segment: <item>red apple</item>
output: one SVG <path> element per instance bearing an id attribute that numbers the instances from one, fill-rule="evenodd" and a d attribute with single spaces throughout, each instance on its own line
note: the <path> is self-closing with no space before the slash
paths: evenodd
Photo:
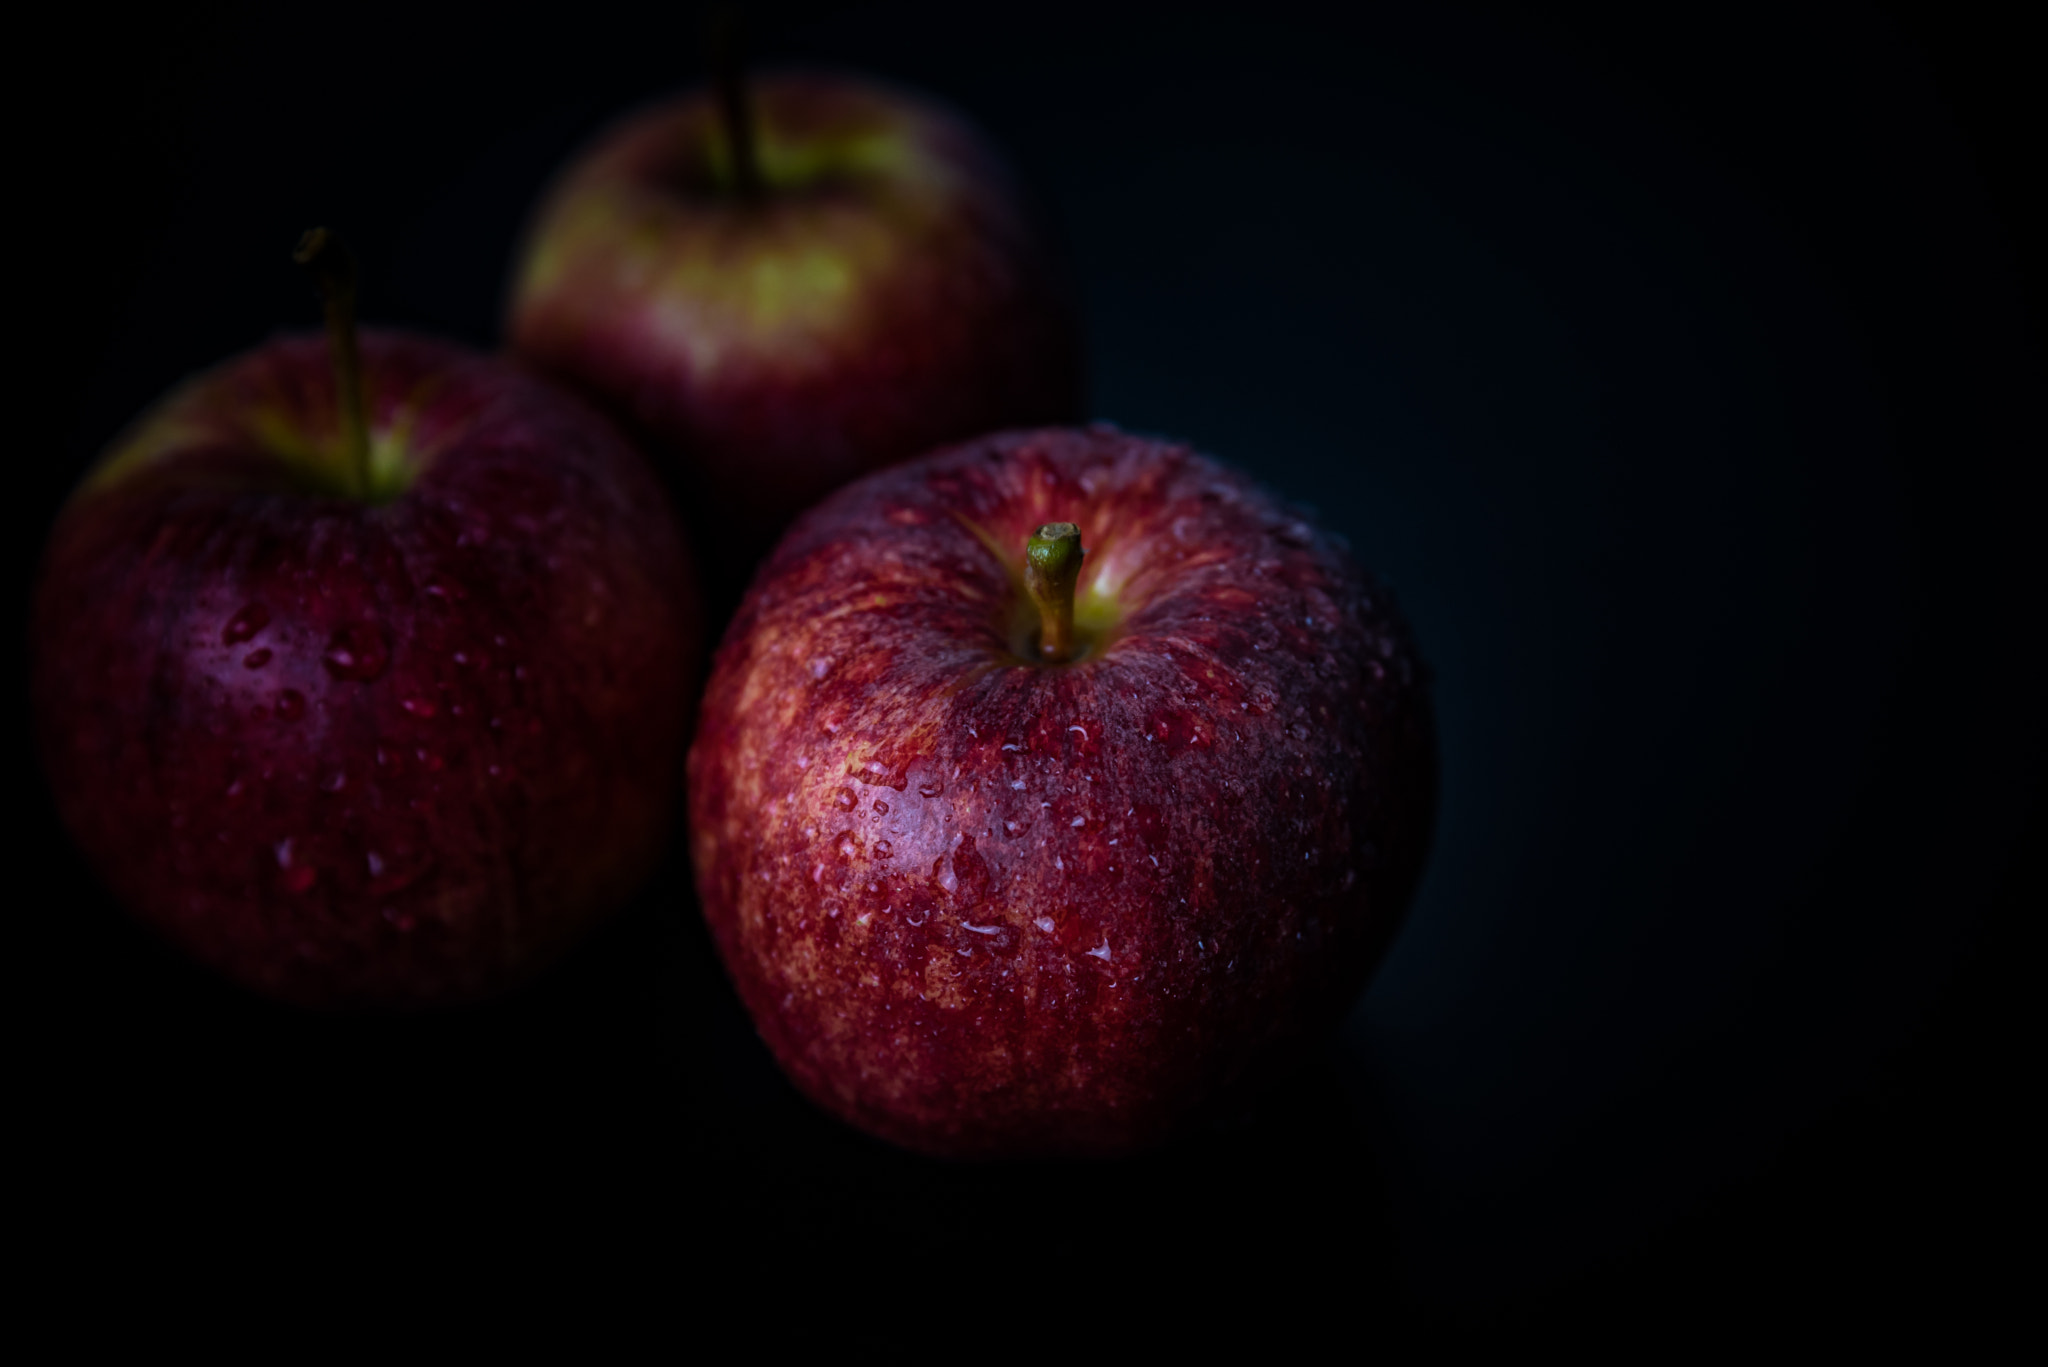
<path id="1" fill-rule="evenodd" d="M 1394 607 L 1335 540 L 1229 469 L 1179 446 L 1100 429 L 1006 433 L 866 477 L 801 518 L 763 567 L 717 653 L 688 766 L 693 853 L 702 906 L 726 966 L 770 1050 L 806 1096 L 856 1126 L 917 1151 L 963 1157 L 1120 1154 L 1159 1142 L 1194 1119 L 1240 1103 L 1342 1015 L 1388 942 L 1422 871 L 1434 808 L 1434 741 L 1423 669 Z"/>
<path id="2" fill-rule="evenodd" d="M 960 117 L 919 97 L 845 75 L 768 73 L 719 96 L 708 88 L 651 106 L 605 134 L 551 188 L 530 230 L 513 286 L 507 329 L 515 352 L 600 399 L 682 466 L 715 536 L 734 526 L 771 535 L 824 493 L 866 471 L 1001 427 L 1077 420 L 1082 414 L 1079 331 L 1068 291 L 1008 167 Z"/>
<path id="3" fill-rule="evenodd" d="M 650 470 L 607 420 L 510 365 L 415 336 L 369 333 L 360 350 L 364 424 L 354 429 L 319 338 L 282 338 L 187 382 L 139 419 L 72 496 L 48 543 L 33 611 L 34 696 L 40 747 L 63 820 L 122 901 L 149 926 L 230 978 L 277 999 L 318 1006 L 409 1006 L 479 999 L 533 972 L 636 886 L 662 852 L 702 631 L 682 545 Z M 350 430 L 366 431 L 366 468 L 351 464 Z"/>

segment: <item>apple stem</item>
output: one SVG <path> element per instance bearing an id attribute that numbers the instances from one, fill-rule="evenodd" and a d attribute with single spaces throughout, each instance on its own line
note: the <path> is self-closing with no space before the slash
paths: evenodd
<path id="1" fill-rule="evenodd" d="M 709 18 L 709 43 L 713 76 L 718 98 L 731 169 L 733 187 L 743 200 L 760 199 L 764 189 L 758 162 L 754 126 L 746 90 L 739 19 L 730 7 L 719 7 Z"/>
<path id="2" fill-rule="evenodd" d="M 292 256 L 311 275 L 322 298 L 349 474 L 357 498 L 368 498 L 371 488 L 369 437 L 359 348 L 355 324 L 357 273 L 355 259 L 334 233 L 318 226 L 303 234 Z"/>
<path id="3" fill-rule="evenodd" d="M 1026 588 L 1038 608 L 1041 622 L 1039 653 L 1047 663 L 1064 663 L 1074 654 L 1074 598 L 1084 555 L 1078 525 L 1063 522 L 1044 524 L 1027 540 L 1025 574 Z"/>

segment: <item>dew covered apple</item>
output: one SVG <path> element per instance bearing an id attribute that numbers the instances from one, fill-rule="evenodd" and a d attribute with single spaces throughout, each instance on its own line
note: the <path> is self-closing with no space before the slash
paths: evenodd
<path id="1" fill-rule="evenodd" d="M 868 470 L 998 428 L 1075 420 L 1082 416 L 1079 330 L 1069 291 L 1011 171 L 981 135 L 950 111 L 908 93 L 839 73 L 772 72 L 657 103 L 607 132 L 564 173 L 538 210 L 516 271 L 508 317 L 509 342 L 520 355 L 602 400 L 680 466 L 716 530 L 735 525 L 776 531 L 824 493 Z"/>
<path id="2" fill-rule="evenodd" d="M 769 1048 L 803 1092 L 850 1123 L 907 1147 L 947 1156 L 1109 1155 L 1141 1149 L 1248 1097 L 1342 1015 L 1388 943 L 1423 870 L 1434 808 L 1434 739 L 1423 668 L 1394 606 L 1337 541 L 1236 473 L 1183 447 L 1096 428 L 1003 434 L 867 477 L 803 516 L 764 565 L 714 663 L 689 764 L 693 854 L 703 908 L 724 961 Z"/>
<path id="3" fill-rule="evenodd" d="M 507 988 L 546 962 L 637 885 L 662 851 L 702 630 L 680 536 L 644 461 L 602 417 L 509 365 L 415 336 L 369 332 L 360 344 L 358 451 L 329 348 L 317 337 L 280 339 L 189 381 L 142 416 L 76 490 L 48 542 L 33 610 L 34 698 L 39 746 L 64 822 L 123 902 L 142 920 L 203 963 L 268 996 L 313 1006 L 416 1006 L 476 999 Z"/>

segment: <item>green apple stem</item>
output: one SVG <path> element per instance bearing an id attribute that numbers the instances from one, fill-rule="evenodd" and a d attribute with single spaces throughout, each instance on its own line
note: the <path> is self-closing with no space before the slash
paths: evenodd
<path id="1" fill-rule="evenodd" d="M 760 199 L 764 189 L 758 162 L 754 126 L 747 96 L 738 17 L 730 7 L 721 7 L 713 12 L 709 21 L 709 45 L 713 72 L 731 170 L 733 187 L 742 200 Z"/>
<path id="2" fill-rule="evenodd" d="M 1041 624 L 1040 656 L 1049 663 L 1067 662 L 1074 654 L 1074 599 L 1084 554 L 1077 525 L 1063 522 L 1043 524 L 1027 541 L 1024 579 L 1028 591 L 1039 611 Z"/>
<path id="3" fill-rule="evenodd" d="M 355 317 L 357 276 L 355 260 L 335 234 L 325 228 L 312 228 L 303 235 L 294 252 L 294 260 L 311 275 L 322 298 L 335 379 L 349 476 L 356 497 L 368 498 L 371 488 L 369 436 Z"/>

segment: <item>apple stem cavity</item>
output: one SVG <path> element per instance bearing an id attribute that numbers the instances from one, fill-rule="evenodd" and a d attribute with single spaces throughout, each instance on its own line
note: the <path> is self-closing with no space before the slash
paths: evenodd
<path id="1" fill-rule="evenodd" d="M 745 202 L 761 199 L 765 189 L 758 162 L 755 133 L 745 82 L 739 18 L 730 7 L 719 7 L 709 18 L 709 44 L 712 70 L 719 106 L 733 191 Z"/>
<path id="2" fill-rule="evenodd" d="M 303 233 L 292 258 L 310 274 L 322 299 L 336 386 L 349 485 L 355 498 L 368 499 L 372 492 L 369 435 L 360 354 L 355 324 L 357 273 L 354 257 L 331 230 L 319 226 Z"/>
<path id="3" fill-rule="evenodd" d="M 1043 524 L 1027 541 L 1024 579 L 1027 590 L 1040 613 L 1039 655 L 1046 663 L 1066 663 L 1075 655 L 1074 607 L 1075 593 L 1084 556 L 1078 525 L 1062 522 Z"/>

